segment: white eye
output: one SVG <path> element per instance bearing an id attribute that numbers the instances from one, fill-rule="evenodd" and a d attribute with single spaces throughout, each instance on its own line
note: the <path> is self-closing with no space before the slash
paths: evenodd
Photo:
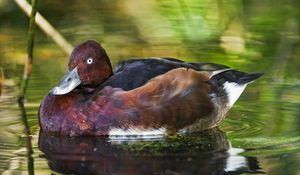
<path id="1" fill-rule="evenodd" d="M 89 58 L 88 58 L 86 62 L 88 63 L 86 64 L 92 64 L 93 62 L 93 58 L 91 57 Z"/>

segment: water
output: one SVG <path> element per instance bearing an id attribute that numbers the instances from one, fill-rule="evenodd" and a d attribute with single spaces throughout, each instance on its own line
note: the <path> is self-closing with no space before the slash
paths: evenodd
<path id="1" fill-rule="evenodd" d="M 219 128 L 203 133 L 145 141 L 108 140 L 104 138 L 64 138 L 47 136 L 39 132 L 37 113 L 40 102 L 44 95 L 57 84 L 65 71 L 68 56 L 48 37 L 38 30 L 36 35 L 35 56 L 32 76 L 30 80 L 25 106 L 31 133 L 30 138 L 25 135 L 20 111 L 16 102 L 23 69 L 23 60 L 26 56 L 27 18 L 11 0 L 1 0 L 0 5 L 0 68 L 3 72 L 5 79 L 1 81 L 0 112 L 0 174 L 25 174 L 29 173 L 42 174 L 74 173 L 107 174 L 246 174 L 254 173 L 279 174 L 300 174 L 300 86 L 299 11 L 300 3 L 296 1 L 240 1 L 184 0 L 172 1 L 168 0 L 152 1 L 117 0 L 113 1 L 104 0 L 98 1 L 94 0 L 65 2 L 46 0 L 39 2 L 39 10 L 71 44 L 75 45 L 88 39 L 95 39 L 103 44 L 114 65 L 117 61 L 132 57 L 175 57 L 190 61 L 208 61 L 223 64 L 245 71 L 264 71 L 265 75 L 247 88 Z M 31 141 L 33 154 L 28 157 L 27 150 L 28 141 Z"/>

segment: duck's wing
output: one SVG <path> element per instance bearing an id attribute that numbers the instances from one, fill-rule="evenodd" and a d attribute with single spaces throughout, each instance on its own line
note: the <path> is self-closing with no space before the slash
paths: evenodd
<path id="1" fill-rule="evenodd" d="M 127 131 L 138 129 L 141 131 L 156 129 L 166 129 L 170 132 L 176 132 L 183 128 L 191 125 L 201 119 L 208 119 L 214 111 L 213 105 L 210 99 L 209 94 L 211 86 L 208 82 L 210 78 L 210 74 L 203 71 L 196 71 L 192 69 L 182 68 L 178 68 L 156 77 L 147 82 L 145 85 L 129 91 L 124 91 L 119 89 L 106 87 L 101 92 L 109 99 L 104 112 L 102 116 L 110 116 L 110 118 L 114 118 L 116 122 L 118 122 L 116 129 L 123 129 L 125 134 L 129 134 Z M 206 121 L 200 129 L 210 128 L 212 125 Z M 101 96 L 100 96 L 94 101 L 100 101 Z M 113 93 L 107 93 L 103 91 L 110 91 Z"/>
<path id="2" fill-rule="evenodd" d="M 228 67 L 223 65 L 211 63 L 201 62 L 186 62 L 173 58 L 150 58 L 146 59 L 132 59 L 124 61 L 119 62 L 116 66 L 114 71 L 114 75 L 107 80 L 107 81 L 102 84 L 100 88 L 102 88 L 106 86 L 110 86 L 116 88 L 120 88 L 124 90 L 129 90 L 134 89 L 143 85 L 149 80 L 157 76 L 165 73 L 171 70 L 178 68 L 185 68 L 192 69 L 198 71 L 210 71 L 228 68 Z"/>

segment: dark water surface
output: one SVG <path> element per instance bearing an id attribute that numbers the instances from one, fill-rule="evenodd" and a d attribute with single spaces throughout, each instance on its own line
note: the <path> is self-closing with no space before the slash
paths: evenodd
<path id="1" fill-rule="evenodd" d="M 66 138 L 50 136 L 39 132 L 37 113 L 39 105 L 44 95 L 57 84 L 65 71 L 68 57 L 55 43 L 40 30 L 37 30 L 33 71 L 30 81 L 25 106 L 32 135 L 29 139 L 25 134 L 20 111 L 16 102 L 23 70 L 23 64 L 26 53 L 27 18 L 11 0 L 0 0 L 0 82 L 1 86 L 0 107 L 0 174 L 27 174 L 28 172 L 38 174 L 68 174 L 72 173 L 83 174 L 246 174 L 256 173 L 300 175 L 300 169 L 300 28 L 300 0 L 280 0 L 276 1 L 258 0 L 227 1 L 223 0 L 144 0 L 114 0 L 60 1 L 44 0 L 39 2 L 39 10 L 71 44 L 75 45 L 88 39 L 94 39 L 102 43 L 114 64 L 118 61 L 131 57 L 174 57 L 189 61 L 204 61 L 220 63 L 245 71 L 261 71 L 266 73 L 263 77 L 248 87 L 230 111 L 220 127 L 206 132 L 182 136 L 143 141 L 116 140 L 112 141 L 104 138 Z M 26 146 L 31 137 L 33 154 L 28 157 Z"/>

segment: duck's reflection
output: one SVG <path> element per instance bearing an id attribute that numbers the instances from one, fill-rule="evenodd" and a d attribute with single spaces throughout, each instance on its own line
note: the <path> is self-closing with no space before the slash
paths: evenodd
<path id="1" fill-rule="evenodd" d="M 57 172 L 65 174 L 160 174 L 238 174 L 247 172 L 250 173 L 257 173 L 259 168 L 257 160 L 252 157 L 244 157 L 237 154 L 244 150 L 240 149 L 230 148 L 230 145 L 224 133 L 217 128 L 203 132 L 187 136 L 153 141 L 131 141 L 110 140 L 102 138 L 88 137 L 73 137 L 75 138 L 48 135 L 41 132 L 39 139 L 39 148 L 45 155 L 51 169 Z"/>

